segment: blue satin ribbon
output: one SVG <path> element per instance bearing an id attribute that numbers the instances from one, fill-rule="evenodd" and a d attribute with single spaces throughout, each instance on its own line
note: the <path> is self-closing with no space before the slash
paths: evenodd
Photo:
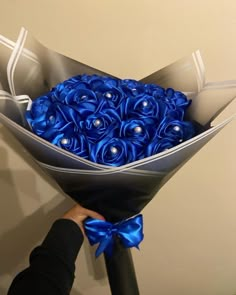
<path id="1" fill-rule="evenodd" d="M 95 219 L 89 219 L 85 221 L 84 225 L 86 234 L 91 245 L 96 245 L 94 244 L 100 243 L 96 251 L 95 256 L 98 257 L 101 253 L 105 252 L 109 256 L 111 256 L 113 251 L 114 239 L 115 236 L 119 237 L 122 243 L 125 248 L 135 247 L 139 249 L 138 247 L 144 236 L 143 233 L 143 218 L 141 214 L 129 219 L 113 224 L 109 222 L 101 220 Z"/>

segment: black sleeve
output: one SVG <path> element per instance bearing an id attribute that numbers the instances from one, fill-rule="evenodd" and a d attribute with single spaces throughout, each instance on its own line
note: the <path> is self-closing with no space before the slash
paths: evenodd
<path id="1" fill-rule="evenodd" d="M 30 256 L 30 266 L 16 276 L 12 283 L 8 292 L 8 295 L 20 295 L 18 294 L 31 295 L 55 295 L 53 294 L 62 295 L 69 294 L 73 284 L 75 268 L 75 261 L 83 241 L 83 235 L 78 225 L 73 221 L 66 219 L 58 219 L 53 225 L 41 246 L 38 247 L 33 250 Z"/>

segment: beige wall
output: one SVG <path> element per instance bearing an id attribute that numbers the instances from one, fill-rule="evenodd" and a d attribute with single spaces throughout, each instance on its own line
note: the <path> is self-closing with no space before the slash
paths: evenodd
<path id="1" fill-rule="evenodd" d="M 234 0 L 195 1 L 191 0 L 119 0 L 81 1 L 43 0 L 39 1 L 25 0 L 1 0 L 0 33 L 15 39 L 21 25 L 32 31 L 45 45 L 90 65 L 118 76 L 140 78 L 185 55 L 200 47 L 206 64 L 208 80 L 236 79 L 236 5 Z M 235 152 L 236 148 L 236 121 L 229 125 L 208 144 L 178 172 L 158 194 L 143 212 L 145 219 L 145 239 L 141 246 L 141 251 L 133 251 L 136 268 L 141 294 L 180 295 L 236 295 L 236 190 L 235 186 L 236 164 Z M 0 294 L 6 294 L 6 290 L 16 272 L 25 267 L 29 251 L 44 237 L 51 223 L 74 203 L 70 200 L 65 198 L 49 180 L 27 157 L 21 147 L 4 128 L 0 128 Z M 91 249 L 85 244 L 77 261 L 77 276 L 72 294 L 77 295 L 109 294 L 109 290 L 102 259 L 95 261 Z"/>

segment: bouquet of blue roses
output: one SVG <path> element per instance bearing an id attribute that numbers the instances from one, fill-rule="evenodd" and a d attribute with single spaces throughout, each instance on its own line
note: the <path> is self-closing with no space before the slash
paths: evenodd
<path id="1" fill-rule="evenodd" d="M 15 136 L 28 152 L 29 156 L 57 183 L 64 192 L 80 204 L 105 216 L 106 221 L 90 220 L 85 223 L 86 231 L 91 244 L 100 243 L 95 255 L 105 252 L 106 264 L 112 292 L 120 294 L 138 294 L 134 270 L 126 249 L 139 244 L 143 238 L 142 227 L 142 216 L 138 215 L 173 174 L 236 116 L 233 115 L 223 120 L 214 120 L 218 115 L 236 96 L 236 81 L 227 81 L 212 83 L 205 83 L 203 62 L 198 51 L 138 81 L 130 79 L 120 79 L 71 59 L 44 47 L 23 28 L 15 42 L 0 35 L 0 122 Z"/>
<path id="2" fill-rule="evenodd" d="M 95 75 L 87 75 L 83 74 L 69 79 L 57 85 L 49 92 L 37 98 L 31 103 L 26 115 L 27 122 L 34 133 L 57 146 L 83 158 L 99 164 L 111 166 L 120 166 L 155 155 L 193 137 L 197 133 L 192 122 L 184 121 L 185 112 L 191 102 L 183 93 L 170 88 L 166 89 L 154 84 L 146 84 L 133 80 L 127 79 L 123 80 L 115 78 Z"/>
<path id="3" fill-rule="evenodd" d="M 71 59 L 44 47 L 29 34 L 26 30 L 22 29 L 16 43 L 0 35 L 0 69 L 1 73 L 0 108 L 0 121 L 9 129 L 28 151 L 31 156 L 46 173 L 51 176 L 68 195 L 86 207 L 97 211 L 104 215 L 108 221 L 116 222 L 125 220 L 139 213 L 171 176 L 176 171 L 225 126 L 233 117 L 229 118 L 214 126 L 211 123 L 215 117 L 236 95 L 235 82 L 205 83 L 204 76 L 204 68 L 199 51 L 138 81 L 130 79 L 120 79 Z"/>

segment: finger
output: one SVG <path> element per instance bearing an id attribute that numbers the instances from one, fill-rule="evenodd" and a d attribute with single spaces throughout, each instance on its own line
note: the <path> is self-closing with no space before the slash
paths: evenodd
<path id="1" fill-rule="evenodd" d="M 86 209 L 86 212 L 84 212 L 87 216 L 95 219 L 104 220 L 105 222 L 105 218 L 100 214 L 94 211 Z"/>

